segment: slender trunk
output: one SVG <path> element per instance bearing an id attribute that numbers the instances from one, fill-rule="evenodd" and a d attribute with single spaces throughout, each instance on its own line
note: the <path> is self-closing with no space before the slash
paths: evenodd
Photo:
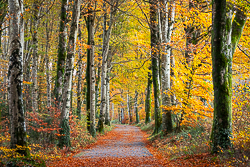
<path id="1" fill-rule="evenodd" d="M 111 125 L 110 122 L 110 103 L 109 105 L 110 101 L 109 99 L 110 97 L 110 78 L 109 77 L 110 73 L 109 75 L 110 71 L 110 67 L 108 68 L 107 79 L 107 100 L 106 109 L 105 120 L 105 124 L 110 126 Z"/>
<path id="2" fill-rule="evenodd" d="M 137 102 L 138 98 L 138 93 L 136 90 L 135 93 L 134 105 L 136 117 L 136 122 L 137 124 L 141 121 L 139 119 L 138 106 Z"/>
<path id="3" fill-rule="evenodd" d="M 79 63 L 78 61 L 78 69 L 77 74 L 78 78 L 77 87 L 77 114 L 76 114 L 78 119 L 81 120 L 81 108 L 82 104 L 81 97 L 81 89 L 82 73 L 82 62 L 81 58 L 82 60 L 81 56 L 82 58 L 81 52 L 81 48 L 79 48 L 78 57 L 79 61 L 78 59 Z M 81 41 L 81 31 L 79 28 L 78 33 L 79 33 L 78 40 Z"/>
<path id="4" fill-rule="evenodd" d="M 155 128 L 153 134 L 156 134 L 160 132 L 161 130 L 162 116 L 160 107 L 161 105 L 161 98 L 160 79 L 160 75 L 159 62 L 160 56 L 159 54 L 160 50 L 159 35 L 158 37 L 159 31 L 157 21 L 157 2 L 153 1 L 154 0 L 149 0 L 150 6 L 150 20 L 151 40 L 151 50 L 152 70 L 152 75 L 154 90 L 155 110 Z"/>
<path id="5" fill-rule="evenodd" d="M 106 6 L 106 2 L 104 2 L 103 5 L 103 9 L 105 10 L 103 22 L 103 38 L 102 55 L 102 65 L 101 82 L 101 99 L 100 112 L 100 116 L 98 124 L 98 128 L 99 132 L 103 132 L 104 130 L 105 112 L 106 114 L 106 102 L 107 104 L 106 96 L 107 90 L 106 92 L 107 80 L 107 65 L 109 46 L 109 42 L 111 33 L 112 23 L 108 30 L 107 29 L 106 25 L 107 19 Z M 112 22 L 112 20 L 109 21 Z"/>
<path id="6" fill-rule="evenodd" d="M 152 98 L 151 100 L 152 86 L 152 81 L 150 71 L 148 74 L 147 92 L 145 102 L 145 111 L 146 113 L 145 124 L 149 124 L 147 123 L 151 122 L 151 104 Z"/>
<path id="7" fill-rule="evenodd" d="M 71 99 L 72 85 L 72 79 L 74 67 L 75 52 L 76 44 L 77 33 L 79 20 L 80 12 L 80 0 L 75 0 L 74 3 L 72 18 L 70 33 L 69 37 L 67 54 L 66 65 L 65 77 L 64 82 L 62 98 L 61 122 L 60 125 L 61 128 L 60 133 L 63 136 L 60 136 L 59 142 L 59 146 L 61 147 L 66 146 L 70 146 L 70 132 L 69 119 L 69 115 L 71 103 L 70 104 Z"/>
<path id="8" fill-rule="evenodd" d="M 45 58 L 46 68 L 46 75 L 47 91 L 47 106 L 48 110 L 50 110 L 51 104 L 51 91 L 50 93 L 51 88 L 50 77 L 50 73 L 49 62 L 50 64 L 48 52 L 49 52 L 49 46 L 50 48 L 49 44 L 50 36 L 49 32 L 50 32 L 48 25 L 49 19 L 48 21 L 48 17 L 47 16 L 46 27 L 46 46 L 45 51 L 46 49 L 45 53 L 46 52 Z"/>
<path id="9" fill-rule="evenodd" d="M 89 47 L 87 50 L 87 66 L 86 71 L 87 91 L 87 96 L 86 98 L 87 102 L 86 106 L 87 112 L 87 128 L 90 133 L 95 136 L 95 126 L 93 123 L 95 122 L 95 118 L 90 118 L 94 115 L 95 117 L 95 105 L 95 100 L 93 103 L 92 99 L 93 100 L 92 98 L 96 96 L 92 94 L 95 92 L 95 88 L 93 88 L 93 83 L 95 87 L 95 78 L 94 59 L 94 28 L 95 24 L 94 23 L 95 17 L 93 13 L 92 14 L 93 8 L 93 4 L 90 2 L 89 1 L 88 8 L 89 14 L 88 14 L 86 22 L 87 23 L 88 37 L 88 43 Z"/>
<path id="10" fill-rule="evenodd" d="M 95 100 L 96 106 L 96 118 L 99 118 L 98 112 L 99 110 L 99 105 L 97 105 L 99 100 L 99 91 L 100 93 L 99 89 L 99 85 L 101 78 L 100 74 L 101 72 L 101 67 L 100 62 L 98 63 L 97 72 L 96 86 L 95 91 L 96 89 L 96 102 Z"/>
<path id="11" fill-rule="evenodd" d="M 32 79 L 33 83 L 32 88 L 32 111 L 34 112 L 38 112 L 38 78 L 37 74 L 38 70 L 38 39 L 37 35 L 38 27 L 38 17 L 39 9 L 38 2 L 36 1 L 34 1 L 33 6 L 34 10 L 33 17 L 33 26 L 32 33 L 33 31 L 32 42 L 33 48 L 32 65 Z"/>
<path id="12" fill-rule="evenodd" d="M 112 110 L 112 115 L 111 120 L 114 120 L 114 103 L 112 103 L 112 108 L 111 106 Z"/>
<path id="13" fill-rule="evenodd" d="M 11 144 L 11 148 L 17 148 L 17 146 L 21 146 L 25 149 L 17 149 L 17 152 L 26 156 L 30 155 L 29 154 L 29 149 L 27 148 L 26 133 L 26 129 L 24 113 L 23 104 L 23 51 L 24 41 L 23 18 L 23 2 L 15 0 L 8 0 L 9 4 L 10 24 L 10 39 L 10 48 L 9 52 L 10 56 L 8 76 L 9 82 L 9 88 L 8 86 L 9 94 L 9 106 L 10 124 Z"/>
<path id="14" fill-rule="evenodd" d="M 118 121 L 121 122 L 121 120 L 120 117 L 121 119 L 120 114 L 121 116 L 120 112 L 120 108 L 118 108 Z"/>
<path id="15" fill-rule="evenodd" d="M 171 61 L 170 59 L 171 63 L 171 76 L 172 78 L 175 77 L 175 74 L 173 69 L 175 68 L 175 61 L 174 54 L 173 56 L 171 52 L 172 57 L 171 55 Z M 176 97 L 173 93 L 171 96 L 171 105 L 176 105 Z M 171 82 L 171 87 L 172 87 L 174 83 L 172 79 L 171 81 L 170 84 Z"/>
<path id="16" fill-rule="evenodd" d="M 3 60 L 7 61 L 8 50 L 8 46 L 9 38 L 7 38 L 7 28 L 6 30 L 5 28 L 3 36 L 4 34 L 5 38 L 4 36 L 3 51 L 3 55 L 2 53 L 3 57 Z M 5 72 L 3 75 L 4 75 L 3 78 L 4 82 L 3 80 L 4 87 L 5 89 L 6 88 L 8 84 L 7 81 L 7 76 Z M 7 94 L 8 96 L 6 89 L 4 90 L 3 99 L 6 103 L 7 98 Z M 7 66 L 5 66 L 4 71 L 6 72 L 7 70 Z M 3 24 L 6 26 L 7 24 L 8 23 Z"/>
<path id="17" fill-rule="evenodd" d="M 62 0 L 61 5 L 62 3 L 61 10 L 60 23 L 59 38 L 58 55 L 57 68 L 57 72 L 55 84 L 55 93 L 56 105 L 60 112 L 62 103 L 61 104 L 62 96 L 63 81 L 65 70 L 65 63 L 67 52 L 66 48 L 67 44 L 67 25 L 66 27 L 67 21 L 67 11 L 68 6 L 67 4 L 68 0 Z"/>
<path id="18" fill-rule="evenodd" d="M 94 39 L 94 29 L 95 25 L 94 22 L 95 16 L 92 14 L 91 13 L 88 17 L 88 33 L 90 34 L 89 37 L 89 42 L 90 48 L 88 51 L 90 55 L 90 65 L 89 69 L 90 77 L 90 132 L 93 137 L 97 136 L 96 135 L 95 118 L 95 68 L 94 64 L 95 60 L 94 53 L 94 44 L 95 46 Z M 91 7 L 92 6 L 88 7 L 91 8 Z"/>

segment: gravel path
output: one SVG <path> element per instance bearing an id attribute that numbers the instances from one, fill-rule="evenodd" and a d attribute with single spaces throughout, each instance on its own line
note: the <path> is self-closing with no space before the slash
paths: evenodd
<path id="1" fill-rule="evenodd" d="M 114 132 L 119 134 L 120 135 L 115 135 L 111 138 L 104 141 L 102 145 L 97 145 L 94 147 L 90 149 L 85 150 L 79 154 L 75 155 L 75 157 L 82 158 L 96 158 L 115 157 L 119 158 L 132 157 L 151 157 L 153 156 L 145 146 L 145 144 L 143 141 L 143 135 L 140 129 L 137 127 L 132 126 L 128 125 L 116 125 Z"/>

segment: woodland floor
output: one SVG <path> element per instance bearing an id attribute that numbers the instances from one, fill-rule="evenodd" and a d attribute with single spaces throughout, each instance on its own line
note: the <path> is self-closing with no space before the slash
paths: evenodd
<path id="1" fill-rule="evenodd" d="M 51 166 L 94 166 L 99 167 L 103 166 L 107 167 L 112 166 L 116 166 L 127 167 L 125 166 L 134 167 L 144 166 L 147 167 L 176 166 L 214 166 L 221 166 L 216 164 L 207 163 L 205 159 L 206 155 L 198 156 L 197 157 L 181 158 L 170 161 L 167 157 L 163 157 L 161 153 L 156 150 L 150 143 L 147 139 L 149 135 L 142 131 L 137 127 L 129 125 L 116 125 L 115 129 L 107 133 L 107 135 L 102 136 L 97 142 L 89 146 L 76 154 L 65 157 L 46 165 Z"/>

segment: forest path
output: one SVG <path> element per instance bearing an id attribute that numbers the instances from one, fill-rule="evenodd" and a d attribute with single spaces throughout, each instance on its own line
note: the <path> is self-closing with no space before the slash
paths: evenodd
<path id="1" fill-rule="evenodd" d="M 116 125 L 116 128 L 112 131 L 114 132 L 112 136 L 109 137 L 111 138 L 103 139 L 102 145 L 97 145 L 93 148 L 85 150 L 82 152 L 76 155 L 75 157 L 84 158 L 82 157 L 89 158 L 94 158 L 115 157 L 119 158 L 130 157 L 148 157 L 153 156 L 145 146 L 146 145 L 143 141 L 143 135 L 139 128 L 137 127 L 132 126 L 128 125 Z"/>
<path id="2" fill-rule="evenodd" d="M 116 125 L 116 128 L 107 134 L 104 139 L 99 140 L 96 145 L 74 156 L 76 158 L 78 158 L 78 161 L 88 162 L 82 166 L 94 166 L 98 167 L 103 166 L 107 167 L 108 166 L 119 166 L 123 167 L 128 166 L 144 166 L 151 167 L 162 166 L 159 159 L 154 157 L 152 153 L 148 150 L 147 145 L 147 140 L 145 134 L 137 127 L 129 125 Z"/>
<path id="3" fill-rule="evenodd" d="M 77 154 L 71 157 L 66 158 L 57 163 L 56 166 L 72 166 L 72 167 L 76 166 L 97 167 L 157 167 L 168 166 L 165 160 L 163 160 L 157 151 L 150 146 L 148 140 L 147 141 L 148 134 L 142 131 L 137 127 L 129 125 L 116 125 L 115 129 L 109 132 L 94 144 L 88 148 Z"/>

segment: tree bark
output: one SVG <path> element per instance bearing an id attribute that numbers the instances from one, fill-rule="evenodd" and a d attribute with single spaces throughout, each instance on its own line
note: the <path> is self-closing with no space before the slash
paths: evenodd
<path id="1" fill-rule="evenodd" d="M 62 0 L 61 3 L 62 3 L 61 10 L 60 23 L 59 38 L 58 55 L 57 68 L 57 72 L 55 84 L 55 93 L 56 105 L 59 110 L 60 111 L 61 111 L 61 107 L 62 103 L 61 104 L 62 96 L 63 81 L 65 70 L 65 63 L 67 52 L 66 48 L 67 46 L 67 42 L 66 44 L 67 38 L 67 26 L 66 28 L 67 20 L 68 0 Z"/>
<path id="2" fill-rule="evenodd" d="M 103 8 L 105 12 L 104 14 L 103 27 L 103 37 L 102 56 L 102 64 L 101 83 L 101 98 L 100 113 L 98 125 L 98 130 L 99 132 L 103 132 L 104 130 L 104 125 L 106 109 L 107 101 L 106 97 L 107 89 L 107 63 L 108 59 L 109 43 L 112 29 L 113 23 L 113 9 L 111 9 L 110 16 L 110 22 L 109 20 L 108 30 L 106 26 L 107 19 L 106 2 L 103 3 Z"/>
<path id="3" fill-rule="evenodd" d="M 169 44 L 171 41 L 172 32 L 173 28 L 175 13 L 175 0 L 169 0 L 169 4 L 168 5 L 168 0 L 160 0 L 160 5 L 161 3 L 160 10 L 160 19 L 161 25 L 162 31 L 161 29 L 162 49 L 161 69 L 161 73 L 162 93 L 162 105 L 168 107 L 172 106 L 171 105 L 171 98 L 169 94 L 169 92 L 171 88 L 170 81 L 171 63 L 170 59 L 171 53 L 171 48 Z M 173 127 L 171 110 L 168 110 L 162 109 L 162 114 L 163 112 L 162 119 L 162 129 L 164 133 L 170 133 L 173 131 Z"/>
<path id="4" fill-rule="evenodd" d="M 27 148 L 26 133 L 26 129 L 24 113 L 23 104 L 23 51 L 24 41 L 23 18 L 23 1 L 19 0 L 8 0 L 9 4 L 10 24 L 10 48 L 9 53 L 10 57 L 9 64 L 9 69 L 8 73 L 9 85 L 8 90 L 9 88 L 9 104 L 10 124 L 11 144 L 11 148 L 17 148 L 17 146 L 21 146 L 25 149 L 18 149 L 17 152 L 26 156 L 30 155 L 29 154 L 29 149 Z"/>
<path id="5" fill-rule="evenodd" d="M 82 108 L 81 92 L 82 88 L 80 87 L 82 87 L 81 83 L 82 79 L 82 61 L 81 48 L 79 48 L 78 57 L 79 61 L 78 59 L 79 63 L 78 61 L 78 69 L 77 74 L 78 78 L 77 87 L 77 114 L 76 114 L 78 119 L 81 120 L 81 106 Z M 81 41 L 81 31 L 79 28 L 78 33 L 79 33 L 78 40 Z"/>
<path id="6" fill-rule="evenodd" d="M 147 91 L 145 102 L 145 111 L 146 113 L 145 124 L 147 124 L 151 122 L 151 104 L 152 98 L 151 100 L 152 87 L 152 83 L 151 74 L 149 71 L 148 76 Z"/>
<path id="7" fill-rule="evenodd" d="M 156 134 L 160 132 L 161 131 L 162 117 L 160 106 L 161 106 L 161 98 L 160 79 L 160 73 L 159 64 L 160 56 L 159 54 L 160 50 L 159 31 L 157 21 L 157 2 L 153 1 L 154 0 L 149 0 L 150 6 L 150 18 L 151 46 L 151 50 L 152 70 L 152 75 L 154 90 L 155 111 L 155 128 L 153 134 Z"/>
<path id="8" fill-rule="evenodd" d="M 38 25 L 39 9 L 38 2 L 39 1 L 35 0 L 33 4 L 33 11 L 34 9 L 32 21 L 33 23 L 33 25 L 32 34 L 33 32 L 32 39 L 33 52 L 32 57 L 32 83 L 33 81 L 32 88 L 32 111 L 34 112 L 38 112 L 38 76 L 37 77 L 38 69 L 38 36 L 37 38 Z"/>
<path id="9" fill-rule="evenodd" d="M 222 148 L 228 148 L 232 146 L 231 142 L 230 137 L 232 137 L 232 104 L 231 100 L 232 96 L 232 67 L 231 30 L 231 23 L 232 15 L 231 11 L 228 11 L 226 6 L 227 6 L 226 0 L 215 0 L 213 4 L 213 20 L 212 27 L 213 25 L 212 38 L 212 66 L 213 68 L 212 73 L 214 89 L 214 115 L 212 133 L 211 137 L 212 141 L 212 152 L 219 152 L 219 146 Z"/>
<path id="10" fill-rule="evenodd" d="M 135 93 L 134 105 L 136 117 L 136 123 L 138 124 L 140 122 L 138 110 L 138 103 L 137 105 L 138 97 L 138 93 L 136 90 Z"/>
<path id="11" fill-rule="evenodd" d="M 109 105 L 110 101 L 109 98 L 110 100 L 110 76 L 109 78 L 110 72 L 110 67 L 108 67 L 107 78 L 107 100 L 106 109 L 105 120 L 105 124 L 109 126 L 111 125 L 110 120 L 110 103 Z"/>
<path id="12" fill-rule="evenodd" d="M 72 85 L 72 79 L 74 67 L 75 51 L 76 46 L 76 42 L 78 27 L 80 12 L 80 1 L 82 0 L 75 0 L 74 3 L 72 18 L 70 33 L 69 37 L 67 53 L 66 66 L 65 76 L 63 88 L 62 103 L 61 118 L 60 129 L 61 127 L 60 134 L 63 136 L 60 136 L 59 141 L 59 146 L 61 147 L 66 146 L 70 146 L 70 132 L 69 119 L 69 115 L 71 103 L 70 104 L 71 99 Z"/>
<path id="13" fill-rule="evenodd" d="M 49 62 L 50 64 L 48 52 L 49 50 L 49 44 L 50 36 L 49 32 L 48 23 L 49 20 L 47 18 L 46 25 L 46 53 L 45 57 L 46 65 L 46 74 L 47 90 L 47 105 L 48 111 L 51 106 L 51 94 L 50 89 L 51 91 L 50 77 L 50 73 Z"/>
<path id="14" fill-rule="evenodd" d="M 226 149 L 230 148 L 232 145 L 231 141 L 232 133 L 232 61 L 234 52 L 237 45 L 240 39 L 243 28 L 246 22 L 247 17 L 244 13 L 244 11 L 237 10 L 236 15 L 232 23 L 232 19 L 233 13 L 231 9 L 227 5 L 226 0 L 215 0 L 213 4 L 213 20 L 212 24 L 213 28 L 212 35 L 212 65 L 213 69 L 212 73 L 214 90 L 214 114 L 212 132 L 211 136 L 212 144 L 212 152 L 217 153 L 221 148 Z"/>
<path id="15" fill-rule="evenodd" d="M 95 78 L 94 59 L 94 30 L 95 24 L 94 19 L 95 21 L 95 15 L 92 13 L 93 9 L 93 2 L 92 4 L 89 0 L 88 8 L 89 14 L 88 14 L 86 22 L 87 22 L 88 38 L 88 43 L 89 47 L 87 50 L 87 67 L 86 71 L 87 91 L 87 105 L 86 103 L 87 111 L 87 123 L 88 131 L 93 135 L 91 136 L 96 136 L 95 123 Z M 94 100 L 93 102 L 93 98 L 94 96 Z"/>

